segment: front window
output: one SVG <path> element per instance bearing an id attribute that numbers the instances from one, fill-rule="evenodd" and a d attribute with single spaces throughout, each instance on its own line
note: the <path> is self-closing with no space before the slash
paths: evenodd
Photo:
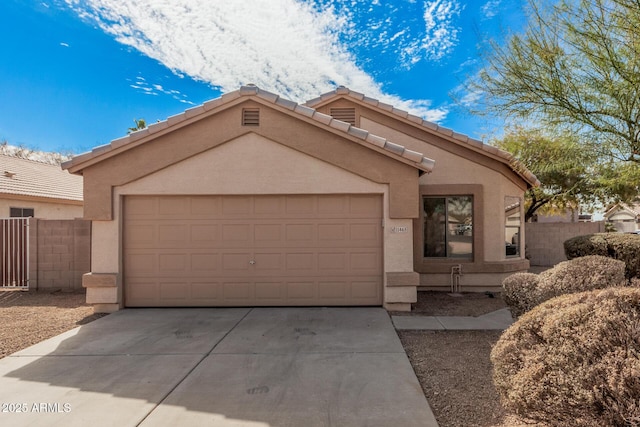
<path id="1" fill-rule="evenodd" d="M 424 258 L 472 258 L 473 254 L 473 196 L 451 196 L 449 197 L 424 197 L 423 201 L 424 221 Z"/>
<path id="2" fill-rule="evenodd" d="M 508 257 L 513 257 L 520 256 L 520 244 L 521 222 L 521 199 L 518 197 L 507 196 L 505 200 L 505 255 Z"/>

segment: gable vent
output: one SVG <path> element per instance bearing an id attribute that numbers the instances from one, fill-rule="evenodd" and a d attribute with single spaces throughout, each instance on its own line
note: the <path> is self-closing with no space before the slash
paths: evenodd
<path id="1" fill-rule="evenodd" d="M 354 126 L 356 125 L 356 115 L 355 108 L 330 108 L 330 115 L 334 118 L 341 121 L 349 123 Z"/>
<path id="2" fill-rule="evenodd" d="M 242 110 L 242 126 L 259 126 L 260 120 L 259 109 L 255 108 L 248 108 Z"/>

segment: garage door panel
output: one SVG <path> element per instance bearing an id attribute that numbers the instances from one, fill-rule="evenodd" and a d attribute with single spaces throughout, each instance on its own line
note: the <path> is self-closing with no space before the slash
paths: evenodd
<path id="1" fill-rule="evenodd" d="M 158 289 L 159 290 L 157 279 L 134 279 L 132 278 L 127 280 L 126 296 L 129 300 L 134 301 L 140 306 L 149 306 L 160 301 Z"/>
<path id="2" fill-rule="evenodd" d="M 231 218 L 241 216 L 250 217 L 253 213 L 253 198 L 250 196 L 230 196 L 222 198 L 222 212 L 223 216 Z"/>
<path id="3" fill-rule="evenodd" d="M 286 298 L 286 286 L 284 282 L 280 281 L 269 282 L 263 281 L 257 281 L 255 284 L 255 293 L 256 305 L 276 305 Z"/>
<path id="4" fill-rule="evenodd" d="M 150 197 L 140 197 L 136 198 L 127 198 L 127 204 L 126 206 L 128 219 L 133 220 L 139 218 L 148 219 L 150 218 L 155 219 L 157 216 L 157 208 L 158 198 Z"/>
<path id="5" fill-rule="evenodd" d="M 349 227 L 349 242 L 357 242 L 361 244 L 364 242 L 368 242 L 371 246 L 375 246 L 379 238 L 378 234 L 381 227 L 380 224 L 364 223 L 352 223 Z"/>
<path id="6" fill-rule="evenodd" d="M 382 198 L 378 195 L 283 195 L 279 196 L 126 196 L 124 207 L 124 277 L 125 305 L 130 306 L 201 306 L 380 305 L 382 301 Z"/>
<path id="7" fill-rule="evenodd" d="M 290 271 L 294 274 L 308 273 L 312 273 L 315 268 L 315 253 L 299 253 L 296 252 L 292 253 L 286 253 L 286 269 Z"/>
<path id="8" fill-rule="evenodd" d="M 185 196 L 173 196 L 171 197 L 157 198 L 157 213 L 158 217 L 183 217 L 191 213 L 190 211 L 191 201 L 189 197 Z"/>
<path id="9" fill-rule="evenodd" d="M 191 243 L 190 240 L 187 225 L 179 224 L 163 224 L 158 226 L 157 232 L 158 236 L 158 244 L 162 247 L 189 247 Z"/>
<path id="10" fill-rule="evenodd" d="M 132 278 L 138 277 L 151 276 L 157 276 L 158 272 L 157 258 L 158 258 L 157 254 L 143 253 L 135 253 L 134 251 L 130 251 L 125 262 L 125 268 L 128 272 L 128 276 Z"/>
<path id="11" fill-rule="evenodd" d="M 321 242 L 330 242 L 335 241 L 340 242 L 344 241 L 347 237 L 346 229 L 346 225 L 342 223 L 335 223 L 331 224 L 318 224 L 318 240 Z"/>
<path id="12" fill-rule="evenodd" d="M 251 230 L 251 226 L 248 224 L 222 224 L 222 241 L 226 244 L 236 245 L 240 244 L 245 246 L 249 244 L 251 240 L 250 237 L 252 233 Z"/>
<path id="13" fill-rule="evenodd" d="M 377 213 L 381 211 L 381 199 L 374 195 L 355 195 L 350 198 L 350 216 L 360 218 L 378 218 L 381 216 Z"/>
<path id="14" fill-rule="evenodd" d="M 328 253 L 317 253 L 318 263 L 318 269 L 320 274 L 342 274 L 348 272 L 348 254 L 345 252 L 332 252 Z"/>
<path id="15" fill-rule="evenodd" d="M 285 234 L 287 242 L 305 242 L 308 244 L 312 242 L 316 239 L 316 229 L 315 224 L 311 223 L 306 223 L 302 224 L 287 224 L 285 227 Z"/>
<path id="16" fill-rule="evenodd" d="M 251 265 L 252 270 L 259 275 L 269 272 L 276 272 L 277 274 L 281 274 L 284 266 L 283 258 L 283 254 L 279 252 L 275 252 L 269 253 L 268 252 L 262 253 L 256 252 L 253 256 L 253 261 L 256 263 Z"/>
<path id="17" fill-rule="evenodd" d="M 190 295 L 190 289 L 189 282 L 181 281 L 171 281 L 159 283 L 159 298 L 164 301 L 171 300 L 187 300 Z"/>
<path id="18" fill-rule="evenodd" d="M 318 198 L 312 196 L 299 195 L 301 196 L 288 196 L 285 200 L 285 215 L 288 217 L 292 216 L 298 218 L 311 218 L 317 216 L 316 199 Z"/>
<path id="19" fill-rule="evenodd" d="M 284 196 L 265 196 L 261 197 L 257 196 L 254 199 L 254 213 L 262 218 L 279 218 L 284 211 Z"/>
<path id="20" fill-rule="evenodd" d="M 250 262 L 252 259 L 252 254 L 245 252 L 241 253 L 224 253 L 222 256 L 222 274 L 225 275 L 237 274 L 239 272 L 247 272 L 251 271 L 251 266 Z"/>
<path id="21" fill-rule="evenodd" d="M 380 295 L 380 287 L 377 278 L 373 277 L 368 280 L 361 279 L 359 280 L 355 280 L 351 282 L 351 294 L 353 298 L 370 299 L 377 299 Z"/>
<path id="22" fill-rule="evenodd" d="M 299 280 L 301 281 L 289 281 L 286 283 L 287 295 L 287 300 L 294 304 L 299 304 L 301 300 L 314 300 L 316 296 L 316 292 L 315 291 L 316 287 L 314 282 Z"/>
<path id="23" fill-rule="evenodd" d="M 344 218 L 348 216 L 347 214 L 349 209 L 349 196 L 341 195 L 334 195 L 330 196 L 326 196 L 318 199 L 318 212 L 319 216 L 323 218 L 332 217 L 337 217 Z"/>
<path id="24" fill-rule="evenodd" d="M 222 208 L 221 203 L 221 197 L 211 196 L 209 197 L 193 197 L 189 198 L 191 216 L 195 218 L 202 218 L 207 219 L 212 217 L 220 217 Z"/>
<path id="25" fill-rule="evenodd" d="M 357 272 L 361 274 L 374 274 L 378 269 L 380 262 L 378 252 L 354 252 L 350 253 L 350 266 L 352 271 Z"/>
<path id="26" fill-rule="evenodd" d="M 171 274 L 188 274 L 191 269 L 191 265 L 187 260 L 188 254 L 182 253 L 164 253 L 158 255 L 158 272 L 160 275 Z"/>
<path id="27" fill-rule="evenodd" d="M 320 281 L 318 284 L 318 299 L 343 299 L 347 296 L 346 293 L 348 290 L 349 283 L 346 281 Z"/>
<path id="28" fill-rule="evenodd" d="M 283 226 L 277 222 L 276 224 L 255 224 L 253 228 L 253 232 L 254 242 L 257 244 L 275 244 L 280 245 L 283 241 Z"/>
<path id="29" fill-rule="evenodd" d="M 206 300 L 212 303 L 216 301 L 220 298 L 220 284 L 216 282 L 192 282 L 191 285 L 191 299 L 204 302 Z"/>
<path id="30" fill-rule="evenodd" d="M 194 224 L 190 226 L 190 240 L 192 243 L 197 242 L 205 242 L 205 244 L 209 245 L 216 242 L 220 240 L 220 226 L 215 224 Z"/>
<path id="31" fill-rule="evenodd" d="M 233 304 L 238 304 L 242 305 L 246 301 L 252 301 L 252 283 L 248 282 L 241 282 L 229 281 L 222 283 L 222 288 L 223 293 L 222 297 L 225 302 Z"/>

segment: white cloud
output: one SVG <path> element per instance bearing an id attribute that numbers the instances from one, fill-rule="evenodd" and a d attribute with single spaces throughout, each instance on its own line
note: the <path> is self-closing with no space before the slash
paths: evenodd
<path id="1" fill-rule="evenodd" d="M 481 9 L 485 17 L 485 18 L 490 19 L 494 17 L 498 14 L 500 6 L 502 2 L 502 0 L 490 0 L 482 6 Z"/>
<path id="2" fill-rule="evenodd" d="M 457 1 L 437 0 L 425 2 L 425 10 L 424 15 L 426 35 L 421 43 L 420 47 L 425 53 L 427 57 L 433 60 L 438 60 L 451 52 L 458 42 L 458 38 L 459 28 L 454 25 L 454 18 L 460 15 L 461 11 L 461 6 Z"/>
<path id="3" fill-rule="evenodd" d="M 132 89 L 134 89 L 138 92 L 147 95 L 152 95 L 157 96 L 161 94 L 169 95 L 174 99 L 186 104 L 195 105 L 193 102 L 188 100 L 187 96 L 176 90 L 171 90 L 165 89 L 162 85 L 158 84 L 149 84 L 145 78 L 139 75 L 138 75 L 133 83 L 129 85 Z"/>
<path id="4" fill-rule="evenodd" d="M 384 93 L 379 83 L 357 66 L 353 57 L 340 41 L 340 35 L 353 30 L 348 14 L 337 14 L 332 7 L 316 8 L 295 0 L 258 0 L 247 2 L 215 0 L 66 0 L 67 4 L 80 16 L 95 23 L 122 43 L 135 48 L 146 55 L 159 61 L 179 75 L 184 74 L 209 83 L 225 92 L 235 90 L 244 84 L 252 83 L 298 102 L 308 100 L 342 85 L 408 110 L 429 120 L 436 121 L 443 119 L 446 114 L 445 109 L 432 109 L 429 100 L 405 101 L 396 96 Z M 441 40 L 442 27 L 448 35 L 456 35 L 448 26 L 452 15 L 460 12 L 456 2 L 434 1 L 436 23 L 427 36 L 429 52 L 437 52 L 445 43 L 431 39 Z M 443 15 L 445 22 L 439 22 Z"/>
<path id="5" fill-rule="evenodd" d="M 60 42 L 60 46 L 67 47 L 71 46 L 69 44 L 64 42 Z"/>

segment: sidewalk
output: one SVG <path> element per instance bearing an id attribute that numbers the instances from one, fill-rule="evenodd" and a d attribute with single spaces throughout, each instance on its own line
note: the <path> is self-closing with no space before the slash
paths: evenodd
<path id="1" fill-rule="evenodd" d="M 397 330 L 503 330 L 508 328 L 513 322 L 511 314 L 508 308 L 505 308 L 483 315 L 477 317 L 463 316 L 391 316 L 394 325 Z"/>

